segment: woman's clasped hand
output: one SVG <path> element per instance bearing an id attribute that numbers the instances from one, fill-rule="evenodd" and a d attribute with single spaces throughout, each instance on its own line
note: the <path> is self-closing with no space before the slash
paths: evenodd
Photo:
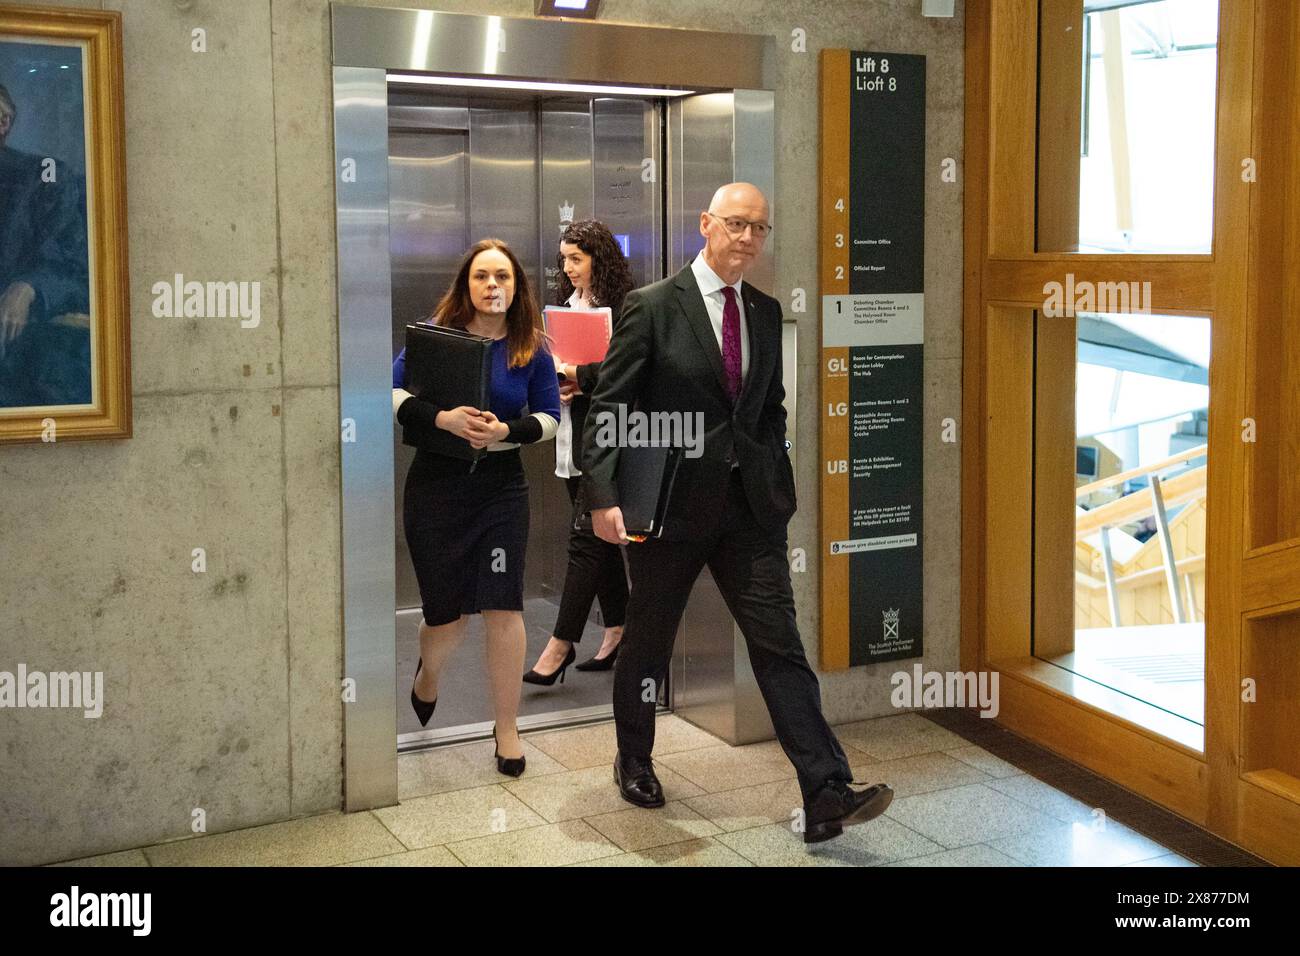
<path id="1" fill-rule="evenodd" d="M 509 432 L 509 426 L 499 420 L 491 410 L 480 410 L 470 406 L 460 406 L 456 408 L 439 412 L 437 419 L 437 426 L 464 439 L 474 448 L 481 449 L 505 439 Z"/>

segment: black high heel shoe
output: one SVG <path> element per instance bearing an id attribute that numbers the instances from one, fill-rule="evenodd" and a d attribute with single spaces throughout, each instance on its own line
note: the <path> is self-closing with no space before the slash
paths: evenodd
<path id="1" fill-rule="evenodd" d="M 522 756 L 518 758 L 504 758 L 499 753 L 499 743 L 494 750 L 497 763 L 497 768 L 500 773 L 514 777 L 519 777 L 524 772 L 526 764 L 526 757 Z M 496 740 L 496 730 L 494 724 L 493 729 L 494 743 Z"/>
<path id="2" fill-rule="evenodd" d="M 563 684 L 565 670 L 576 659 L 576 648 L 571 642 L 569 650 L 562 664 L 558 670 L 548 675 L 542 675 L 531 669 L 523 675 L 522 680 L 526 683 L 548 686 L 554 685 L 557 679 Z"/>
<path id="3" fill-rule="evenodd" d="M 436 707 L 437 697 L 431 702 L 426 702 L 417 696 L 412 686 L 411 695 L 411 701 L 413 708 L 422 727 L 426 726 Z M 417 666 L 416 677 L 417 679 L 422 667 L 422 656 Z"/>
<path id="4" fill-rule="evenodd" d="M 587 672 L 596 671 L 606 671 L 612 669 L 621 645 L 621 641 L 606 657 L 602 658 L 593 657 L 586 661 L 575 665 L 576 670 Z"/>

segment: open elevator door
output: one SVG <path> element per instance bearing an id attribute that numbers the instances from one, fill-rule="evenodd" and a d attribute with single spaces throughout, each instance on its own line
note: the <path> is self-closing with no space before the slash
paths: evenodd
<path id="1" fill-rule="evenodd" d="M 427 318 L 454 278 L 461 256 L 472 243 L 489 236 L 505 240 L 518 255 L 539 305 L 558 303 L 558 239 L 567 223 L 594 217 L 610 228 L 625 253 L 636 287 L 662 278 L 664 261 L 662 152 L 663 100 L 626 97 L 535 95 L 464 89 L 453 92 L 393 83 L 389 92 L 389 229 L 393 354 L 403 346 L 405 325 Z M 483 649 L 482 617 L 471 617 L 465 641 L 441 675 L 437 727 L 421 728 L 406 701 L 419 652 L 420 597 L 402 527 L 404 480 L 415 450 L 402 444 L 398 433 L 394 440 L 394 548 L 396 564 L 396 690 L 399 751 L 483 736 L 493 720 Z M 562 479 L 555 476 L 555 444 L 547 442 L 521 449 L 530 488 L 530 523 L 525 575 L 524 616 L 529 666 L 550 638 L 564 584 L 571 505 Z M 569 672 L 567 683 L 548 686 L 522 685 L 519 726 L 526 731 L 609 717 L 611 712 L 612 672 Z M 595 653 L 603 635 L 599 607 L 594 605 L 578 651 L 583 658 Z"/>

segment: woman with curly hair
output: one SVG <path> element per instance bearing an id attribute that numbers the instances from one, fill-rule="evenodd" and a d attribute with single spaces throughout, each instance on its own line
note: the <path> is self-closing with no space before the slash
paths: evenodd
<path id="1" fill-rule="evenodd" d="M 524 682 L 552 686 L 576 657 L 576 643 L 580 640 L 594 597 L 599 598 L 604 626 L 603 642 L 597 654 L 577 666 L 577 670 L 609 670 L 613 665 L 622 634 L 628 591 L 620 547 L 604 542 L 590 532 L 570 530 L 569 558 L 559 612 L 552 636 L 533 668 L 523 676 Z M 609 307 L 617 324 L 625 295 L 635 286 L 628 263 L 610 230 L 597 220 L 585 220 L 569 224 L 560 240 L 558 262 L 561 274 L 556 303 L 576 308 Z M 583 430 L 601 362 L 574 366 L 556 355 L 557 370 L 564 378 L 559 392 L 563 410 L 556 438 L 556 475 L 565 479 L 571 501 L 575 501 L 580 481 Z"/>

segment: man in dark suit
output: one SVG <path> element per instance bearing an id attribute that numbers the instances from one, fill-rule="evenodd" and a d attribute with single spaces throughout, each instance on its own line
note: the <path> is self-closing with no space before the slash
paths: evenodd
<path id="1" fill-rule="evenodd" d="M 804 840 L 813 843 L 840 835 L 844 826 L 878 817 L 893 797 L 885 783 L 855 791 L 846 757 L 822 715 L 818 680 L 806 660 L 797 626 L 787 558 L 787 522 L 796 509 L 794 478 L 785 442 L 786 418 L 783 402 L 780 303 L 741 280 L 771 231 L 767 199 L 754 185 L 737 182 L 720 188 L 699 221 L 706 248 L 675 276 L 630 293 L 600 372 L 587 421 L 582 470 L 595 533 L 612 544 L 628 541 L 617 495 L 618 442 L 600 441 L 601 423 L 617 420 L 620 406 L 643 413 L 674 412 L 703 416 L 703 454 L 682 457 L 660 537 L 627 546 L 631 590 L 621 651 L 616 665 L 614 703 L 619 748 L 614 773 L 624 799 L 641 806 L 662 806 L 664 798 L 651 761 L 656 695 L 669 666 L 674 637 L 693 584 L 706 563 L 746 640 L 755 676 L 782 747 L 796 770 L 804 801 Z"/>

